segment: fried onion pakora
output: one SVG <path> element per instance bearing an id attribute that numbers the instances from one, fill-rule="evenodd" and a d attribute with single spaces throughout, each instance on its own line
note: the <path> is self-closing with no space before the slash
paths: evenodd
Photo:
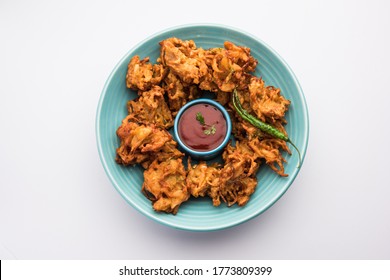
<path id="1" fill-rule="evenodd" d="M 219 188 L 220 182 L 220 170 L 219 166 L 215 164 L 208 166 L 206 162 L 202 161 L 192 167 L 189 159 L 188 166 L 188 172 L 186 180 L 187 185 L 190 190 L 192 196 L 197 197 L 203 197 L 206 195 L 213 197 L 215 192 L 216 194 Z"/>
<path id="2" fill-rule="evenodd" d="M 224 159 L 225 164 L 229 164 L 233 167 L 233 171 L 232 178 L 238 178 L 244 174 L 247 176 L 254 176 L 259 168 L 259 159 L 258 161 L 259 156 L 253 150 L 250 146 L 248 140 L 241 141 L 236 141 L 234 148 L 231 144 L 226 147 L 222 155 L 223 161 Z"/>
<path id="3" fill-rule="evenodd" d="M 287 161 L 283 158 L 281 150 L 287 151 L 285 152 L 291 153 L 285 142 L 279 139 L 271 138 L 267 138 L 262 140 L 258 138 L 253 138 L 248 144 L 258 157 L 264 159 L 267 165 L 275 172 L 279 175 L 283 177 L 289 176 L 284 173 L 284 165 L 282 164 Z"/>
<path id="4" fill-rule="evenodd" d="M 201 90 L 216 92 L 220 91 L 229 93 L 235 88 L 247 88 L 251 75 L 247 74 L 254 71 L 258 62 L 250 54 L 250 48 L 237 46 L 230 42 L 224 42 L 224 48 L 214 48 L 207 50 L 201 48 L 197 48 L 193 40 L 183 41 L 177 38 L 170 38 L 161 42 L 160 60 L 163 65 L 167 67 L 185 83 L 198 85 Z"/>
<path id="5" fill-rule="evenodd" d="M 291 153 L 285 141 L 266 134 L 242 118 L 235 109 L 232 102 L 232 92 L 236 91 L 238 99 L 244 110 L 256 117 L 263 122 L 269 123 L 287 136 L 284 126 L 287 122 L 285 116 L 291 102 L 283 97 L 279 89 L 272 86 L 266 86 L 263 79 L 252 75 L 256 68 L 258 61 L 250 54 L 250 48 L 239 46 L 227 41 L 222 48 L 203 49 L 196 46 L 194 40 L 183 40 L 173 37 L 160 41 L 160 56 L 155 64 L 149 63 L 149 57 L 142 59 L 136 55 L 129 61 L 126 79 L 127 87 L 138 92 L 138 97 L 127 103 L 128 115 L 117 130 L 117 135 L 120 140 L 120 145 L 117 149 L 116 161 L 120 164 L 127 165 L 140 164 L 144 169 L 144 181 L 141 192 L 151 201 L 155 211 L 176 214 L 181 204 L 188 200 L 190 196 L 197 197 L 210 197 L 214 206 L 219 206 L 223 201 L 229 207 L 233 205 L 244 206 L 249 200 L 258 185 L 256 175 L 260 166 L 264 163 L 280 176 L 285 177 L 283 152 Z M 202 160 L 193 165 L 188 157 L 187 172 L 183 164 L 184 154 L 177 148 L 177 144 L 167 130 L 172 127 L 177 113 L 188 101 L 201 97 L 204 92 L 213 93 L 216 100 L 228 110 L 233 126 L 232 132 L 236 140 L 233 146 L 231 142 L 226 146 L 222 155 L 223 164 L 215 163 L 209 164 Z"/>
<path id="6" fill-rule="evenodd" d="M 218 207 L 221 198 L 229 207 L 237 203 L 238 206 L 243 206 L 249 201 L 250 197 L 254 192 L 257 185 L 257 181 L 256 177 L 248 177 L 243 174 L 239 177 L 235 178 L 233 175 L 234 171 L 232 166 L 228 164 L 224 166 L 222 173 L 221 171 L 222 184 L 219 190 L 219 193 L 217 197 L 213 197 L 213 205 Z"/>
<path id="7" fill-rule="evenodd" d="M 120 164 L 127 165 L 141 164 L 146 169 L 152 161 L 156 159 L 165 160 L 165 159 L 182 157 L 183 155 L 176 147 L 176 143 L 169 132 L 160 128 L 153 124 L 146 125 L 144 124 L 138 124 L 131 119 L 131 114 L 122 121 L 122 125 L 117 129 L 117 135 L 120 140 L 120 145 L 116 151 L 116 162 Z"/>
<path id="8" fill-rule="evenodd" d="M 205 56 L 207 57 L 207 64 L 212 74 L 207 76 L 205 80 L 200 86 L 202 89 L 202 85 L 213 83 L 217 85 L 218 89 L 226 93 L 232 92 L 234 88 L 246 88 L 251 76 L 247 73 L 254 71 L 258 62 L 250 54 L 250 50 L 251 49 L 237 46 L 230 42 L 224 42 L 224 48 L 216 48 L 208 50 Z M 209 86 L 203 89 L 209 90 Z"/>
<path id="9" fill-rule="evenodd" d="M 284 116 L 287 111 L 290 104 L 290 101 L 284 98 L 280 93 L 280 89 L 270 86 L 266 87 L 264 82 L 261 78 L 253 77 L 248 87 L 251 106 L 252 110 L 254 111 L 258 118 L 264 122 L 268 121 L 273 124 L 279 121 L 286 123 Z"/>
<path id="10" fill-rule="evenodd" d="M 163 87 L 167 93 L 169 109 L 170 109 L 173 116 L 176 116 L 177 112 L 189 101 L 200 97 L 201 93 L 197 86 L 193 85 L 188 86 L 179 79 L 177 75 L 176 75 L 171 72 L 169 72 L 167 76 L 163 82 Z"/>
<path id="11" fill-rule="evenodd" d="M 150 89 L 154 85 L 158 85 L 160 83 L 167 73 L 167 69 L 160 64 L 156 64 L 152 65 L 149 61 L 149 57 L 143 58 L 145 59 L 140 60 L 140 57 L 136 55 L 133 57 L 128 65 L 128 69 L 126 77 L 126 84 L 128 88 L 135 90 L 140 90 L 145 91 Z"/>
<path id="12" fill-rule="evenodd" d="M 162 162 L 154 161 L 144 172 L 144 182 L 142 186 L 142 191 L 147 198 L 152 201 L 153 207 L 156 211 L 160 211 L 168 213 L 176 214 L 180 205 L 190 197 L 190 193 L 186 184 L 186 172 L 181 158 L 177 159 L 172 159 Z"/>
<path id="13" fill-rule="evenodd" d="M 229 207 L 237 203 L 238 206 L 243 206 L 248 202 L 250 197 L 254 192 L 257 185 L 257 181 L 256 177 L 248 177 L 244 172 L 237 177 L 235 175 L 233 164 L 227 164 L 222 168 L 218 168 L 214 166 L 208 166 L 205 162 L 201 162 L 189 169 L 186 181 L 193 197 L 200 197 L 209 196 L 212 200 L 214 206 L 219 206 L 223 200 Z"/>
<path id="14" fill-rule="evenodd" d="M 230 144 L 226 147 L 222 157 L 226 163 L 221 171 L 222 187 L 220 193 L 221 198 L 230 206 L 236 203 L 240 206 L 244 205 L 248 202 L 250 197 L 254 192 L 257 185 L 257 180 L 255 176 L 260 164 L 258 157 L 248 145 L 247 139 L 243 141 L 236 141 L 236 145 L 234 147 Z"/>
<path id="15" fill-rule="evenodd" d="M 137 122 L 148 124 L 148 123 L 152 123 L 164 128 L 168 129 L 173 126 L 173 118 L 171 112 L 168 107 L 165 101 L 164 96 L 164 89 L 158 86 L 153 86 L 149 91 L 139 92 L 140 95 L 137 99 L 129 101 L 127 104 L 128 111 L 131 118 Z"/>
<path id="16" fill-rule="evenodd" d="M 172 72 L 180 77 L 182 81 L 188 84 L 199 84 L 200 80 L 207 72 L 207 66 L 204 61 L 199 57 L 202 57 L 198 54 L 204 50 L 196 48 L 195 42 L 191 40 L 183 41 L 177 38 L 170 38 L 160 42 L 161 47 L 160 56 L 161 61 L 163 65 L 169 68 Z"/>
<path id="17" fill-rule="evenodd" d="M 214 206 L 219 206 L 222 199 L 229 207 L 236 203 L 240 206 L 245 205 L 249 200 L 250 196 L 254 193 L 257 182 L 255 175 L 259 166 L 258 156 L 251 149 L 246 142 L 236 142 L 235 148 L 229 144 L 225 150 L 222 156 L 225 162 L 222 168 L 218 165 L 207 166 L 206 162 L 203 161 L 193 166 L 189 162 L 188 167 L 187 184 L 190 189 L 192 195 L 195 197 L 208 195 L 212 200 Z"/>

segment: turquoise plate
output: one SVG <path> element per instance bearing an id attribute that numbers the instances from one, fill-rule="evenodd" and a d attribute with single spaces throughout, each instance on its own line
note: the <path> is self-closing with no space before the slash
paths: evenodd
<path id="1" fill-rule="evenodd" d="M 251 48 L 251 54 L 260 62 L 254 75 L 263 77 L 266 83 L 280 88 L 283 95 L 292 102 L 287 115 L 287 130 L 291 139 L 301 151 L 303 161 L 307 149 L 309 130 L 309 123 L 307 107 L 303 92 L 293 72 L 280 56 L 262 41 L 247 33 L 230 27 L 215 25 L 187 25 L 165 30 L 150 37 L 140 43 L 127 53 L 114 69 L 106 82 L 99 101 L 96 119 L 96 125 L 97 143 L 101 161 L 106 172 L 113 185 L 126 201 L 143 214 L 152 219 L 165 225 L 180 229 L 196 231 L 207 231 L 218 230 L 238 225 L 264 212 L 278 200 L 287 190 L 298 174 L 298 156 L 294 149 L 291 156 L 286 154 L 285 172 L 290 176 L 281 178 L 265 165 L 261 167 L 257 175 L 258 185 L 248 204 L 243 207 L 233 206 L 229 208 L 224 204 L 218 207 L 213 207 L 210 198 L 196 199 L 183 203 L 176 215 L 155 212 L 152 208 L 150 201 L 144 197 L 141 191 L 143 180 L 143 170 L 140 166 L 126 167 L 117 164 L 114 159 L 119 142 L 116 134 L 116 130 L 127 113 L 126 105 L 127 101 L 136 97 L 136 93 L 126 88 L 125 80 L 128 62 L 133 55 L 138 55 L 142 58 L 148 56 L 154 64 L 159 55 L 159 42 L 173 36 L 186 40 L 193 39 L 198 47 L 206 48 L 215 47 L 223 47 L 224 41 L 230 41 L 236 44 Z"/>

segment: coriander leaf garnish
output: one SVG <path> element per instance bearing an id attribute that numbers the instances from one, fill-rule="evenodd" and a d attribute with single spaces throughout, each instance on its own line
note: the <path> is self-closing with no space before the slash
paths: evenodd
<path id="1" fill-rule="evenodd" d="M 216 129 L 215 125 L 212 125 L 212 126 L 207 129 L 206 129 L 203 131 L 205 135 L 210 135 L 210 134 L 212 135 L 216 133 Z"/>
<path id="2" fill-rule="evenodd" d="M 216 133 L 216 129 L 215 124 L 212 125 L 206 124 L 203 116 L 201 112 L 197 112 L 196 115 L 196 119 L 203 127 L 207 127 L 207 129 L 204 129 L 203 132 L 206 135 L 212 135 Z"/>
<path id="3" fill-rule="evenodd" d="M 200 122 L 199 123 L 202 125 L 205 125 L 205 121 L 203 116 L 201 112 L 197 112 L 196 115 L 196 120 Z"/>

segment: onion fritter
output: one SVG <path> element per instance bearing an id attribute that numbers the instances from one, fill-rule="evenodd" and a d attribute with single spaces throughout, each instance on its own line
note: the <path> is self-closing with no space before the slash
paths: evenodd
<path id="1" fill-rule="evenodd" d="M 248 144 L 250 143 L 247 139 L 242 141 L 236 141 L 234 148 L 231 144 L 226 147 L 222 156 L 226 164 L 230 164 L 233 168 L 233 172 L 232 177 L 234 178 L 238 178 L 244 174 L 246 176 L 255 176 L 257 171 L 259 167 L 259 157 Z"/>
<path id="2" fill-rule="evenodd" d="M 290 104 L 290 101 L 284 98 L 280 93 L 280 89 L 270 86 L 266 87 L 264 81 L 260 78 L 252 77 L 249 87 L 249 92 L 251 107 L 254 112 L 255 112 L 257 117 L 264 122 L 270 122 L 273 124 L 278 121 L 286 122 L 284 118 L 286 112 Z"/>
<path id="3" fill-rule="evenodd" d="M 163 81 L 163 86 L 167 93 L 169 109 L 170 109 L 173 116 L 176 116 L 177 112 L 189 101 L 199 97 L 201 93 L 197 86 L 193 85 L 187 85 L 179 79 L 179 77 L 171 72 L 170 71 Z"/>
<path id="4" fill-rule="evenodd" d="M 258 157 L 264 159 L 267 165 L 274 171 L 281 176 L 284 177 L 289 176 L 284 173 L 284 167 L 283 163 L 287 161 L 282 156 L 281 150 L 288 151 L 286 152 L 291 153 L 287 146 L 286 142 L 279 139 L 272 138 L 268 138 L 260 140 L 259 138 L 253 138 L 248 144 Z"/>
<path id="5" fill-rule="evenodd" d="M 206 162 L 202 161 L 192 167 L 189 160 L 188 167 L 188 172 L 186 180 L 187 185 L 190 191 L 192 196 L 197 197 L 204 197 L 206 194 L 212 197 L 212 193 L 216 192 L 219 187 L 220 183 L 220 170 L 217 165 L 207 166 Z"/>
<path id="6" fill-rule="evenodd" d="M 152 201 L 153 207 L 156 211 L 161 211 L 169 213 L 176 214 L 180 205 L 190 197 L 189 191 L 185 182 L 186 178 L 186 172 L 181 158 L 177 159 L 172 159 L 162 162 L 154 161 L 144 172 L 144 182 L 142 186 L 142 191 L 146 197 Z"/>
<path id="7" fill-rule="evenodd" d="M 197 49 L 195 44 L 193 40 L 183 41 L 177 38 L 170 38 L 160 42 L 161 47 L 160 54 L 161 61 L 163 65 L 169 68 L 172 72 L 180 77 L 183 82 L 190 84 L 199 84 L 200 80 L 207 72 L 207 66 L 204 61 L 200 59 L 199 52 L 204 51 L 201 49 Z"/>
<path id="8" fill-rule="evenodd" d="M 136 55 L 130 61 L 128 65 L 128 69 L 126 79 L 126 84 L 128 88 L 135 90 L 143 90 L 141 91 L 149 90 L 153 85 L 157 85 L 160 83 L 167 73 L 167 69 L 160 64 L 156 64 L 152 65 L 149 61 L 149 57 L 143 58 L 145 59 L 140 60 L 140 56 Z"/>
<path id="9" fill-rule="evenodd" d="M 224 42 L 224 48 L 213 48 L 206 51 L 204 55 L 206 63 L 208 67 L 208 74 L 205 76 L 200 84 L 200 88 L 206 90 L 215 92 L 220 91 L 229 93 L 233 91 L 234 88 L 242 89 L 247 88 L 251 75 L 247 74 L 255 70 L 258 61 L 250 55 L 250 49 L 248 48 L 237 46 L 230 42 Z"/>
<path id="10" fill-rule="evenodd" d="M 240 206 L 245 205 L 255 190 L 257 183 L 255 176 L 259 166 L 258 156 L 254 152 L 248 145 L 247 140 L 241 143 L 237 141 L 235 147 L 228 145 L 223 154 L 223 158 L 226 164 L 221 168 L 216 165 L 207 166 L 206 162 L 201 162 L 194 166 L 188 165 L 187 185 L 190 190 L 191 194 L 195 197 L 208 195 L 212 200 L 214 206 L 219 206 L 222 199 L 229 207 L 236 203 Z"/>
<path id="11" fill-rule="evenodd" d="M 121 141 L 117 151 L 116 162 L 125 165 L 141 164 L 145 169 L 155 158 L 162 160 L 179 157 L 184 155 L 176 148 L 176 142 L 172 139 L 172 135 L 164 129 L 162 129 L 153 124 L 146 125 L 144 124 L 138 124 L 132 120 L 130 115 L 122 121 L 122 125 L 117 129 L 117 135 Z"/>
<path id="12" fill-rule="evenodd" d="M 249 177 L 244 173 L 237 177 L 234 176 L 235 171 L 231 163 L 224 166 L 221 172 L 221 185 L 218 197 L 213 197 L 213 202 L 214 206 L 219 206 L 220 197 L 229 207 L 236 203 L 239 206 L 243 206 L 249 201 L 250 197 L 254 192 L 257 185 L 257 181 L 256 177 Z"/>
<path id="13" fill-rule="evenodd" d="M 235 148 L 229 144 L 226 148 L 222 156 L 225 162 L 225 164 L 221 171 L 221 189 L 219 194 L 223 201 L 224 201 L 230 206 L 236 203 L 240 206 L 244 205 L 248 202 L 250 197 L 254 192 L 257 185 L 257 180 L 255 176 L 260 164 L 257 156 L 254 152 L 248 145 L 248 140 L 236 141 Z M 218 201 L 214 197 L 212 201 Z"/>
<path id="14" fill-rule="evenodd" d="M 163 128 L 168 129 L 173 126 L 173 118 L 171 112 L 168 107 L 165 101 L 164 96 L 164 89 L 158 86 L 153 86 L 150 91 L 141 92 L 139 97 L 137 99 L 129 101 L 127 104 L 129 114 L 134 121 L 146 124 L 151 123 L 155 124 Z"/>

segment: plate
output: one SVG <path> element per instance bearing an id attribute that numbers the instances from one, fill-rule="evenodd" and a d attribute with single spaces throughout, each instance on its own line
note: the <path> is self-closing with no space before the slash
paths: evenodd
<path id="1" fill-rule="evenodd" d="M 183 40 L 194 40 L 197 46 L 202 48 L 223 47 L 224 41 L 230 41 L 234 44 L 249 47 L 253 56 L 259 61 L 255 75 L 263 78 L 267 85 L 272 85 L 280 88 L 283 95 L 292 102 L 286 118 L 288 122 L 286 128 L 291 139 L 301 151 L 302 161 L 305 156 L 308 142 L 309 126 L 308 112 L 304 95 L 298 82 L 291 69 L 279 55 L 261 40 L 243 31 L 230 27 L 218 25 L 199 24 L 174 27 L 160 32 L 144 40 L 134 47 L 119 61 L 106 82 L 99 101 L 96 118 L 96 132 L 98 149 L 101 161 L 107 175 L 115 188 L 127 202 L 143 214 L 157 222 L 174 228 L 195 231 L 211 231 L 223 229 L 238 225 L 261 214 L 274 204 L 288 189 L 296 177 L 299 171 L 298 165 L 299 161 L 298 155 L 294 150 L 291 156 L 286 154 L 285 172 L 290 176 L 281 178 L 266 166 L 262 166 L 257 174 L 258 186 L 248 203 L 243 207 L 233 206 L 228 208 L 225 203 L 217 207 L 212 206 L 211 198 L 194 199 L 182 204 L 176 215 L 156 212 L 152 209 L 151 202 L 140 192 L 143 181 L 143 170 L 140 166 L 127 167 L 115 163 L 116 148 L 120 145 L 116 134 L 116 130 L 127 113 L 126 105 L 128 100 L 135 98 L 137 94 L 127 88 L 125 80 L 127 71 L 127 66 L 132 56 L 138 55 L 142 58 L 149 56 L 153 64 L 159 56 L 159 42 L 170 37 L 177 37 Z"/>

